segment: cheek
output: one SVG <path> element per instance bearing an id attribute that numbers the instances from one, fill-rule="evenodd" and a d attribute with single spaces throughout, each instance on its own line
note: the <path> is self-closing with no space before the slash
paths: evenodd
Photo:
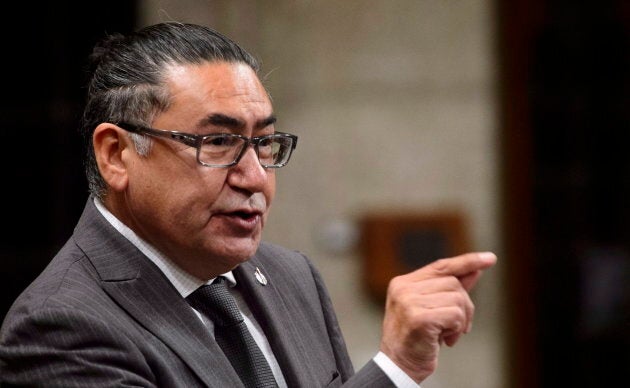
<path id="1" fill-rule="evenodd" d="M 150 205 L 149 207 L 157 210 L 165 218 L 171 218 L 173 223 L 185 223 L 199 217 L 203 217 L 213 203 L 218 199 L 225 184 L 225 172 L 218 169 L 208 171 L 206 167 L 199 166 L 203 170 L 199 170 L 196 166 L 180 165 L 177 159 L 168 163 L 154 164 L 140 171 L 134 177 L 135 184 L 131 187 L 133 197 Z"/>
<path id="2" fill-rule="evenodd" d="M 276 181 L 275 170 L 272 170 L 268 172 L 267 183 L 264 194 L 266 198 L 268 207 L 270 206 L 275 196 L 276 186 Z"/>

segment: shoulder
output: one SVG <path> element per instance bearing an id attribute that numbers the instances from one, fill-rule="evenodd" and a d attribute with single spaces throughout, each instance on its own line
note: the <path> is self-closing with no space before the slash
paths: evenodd
<path id="1" fill-rule="evenodd" d="M 271 273 L 282 274 L 289 276 L 295 276 L 300 274 L 303 276 L 312 276 L 312 272 L 317 272 L 314 267 L 312 261 L 303 253 L 297 250 L 290 249 L 273 243 L 266 242 L 262 242 L 259 247 L 257 252 L 253 259 L 253 263 L 259 263 Z"/>
<path id="2" fill-rule="evenodd" d="M 94 304 L 102 304 L 102 301 L 107 299 L 100 285 L 98 275 L 89 261 L 74 242 L 70 239 L 66 244 L 49 263 L 46 267 L 21 293 L 16 299 L 6 315 L 5 320 L 5 326 L 11 321 L 18 320 L 31 316 L 37 316 L 39 311 L 50 311 L 50 309 L 58 309 L 70 311 L 87 310 L 100 311 L 94 308 Z"/>
<path id="3" fill-rule="evenodd" d="M 269 256 L 270 255 L 282 258 L 289 259 L 293 259 L 300 258 L 305 259 L 306 257 L 304 254 L 297 250 L 292 249 L 273 243 L 265 241 L 262 241 L 259 246 L 257 251 L 257 255 Z"/>
<path id="4" fill-rule="evenodd" d="M 274 281 L 274 285 L 287 299 L 292 298 L 298 300 L 298 304 L 302 306 L 309 305 L 321 305 L 321 297 L 327 297 L 327 291 L 323 280 L 318 270 L 310 258 L 303 253 L 299 251 L 280 246 L 272 243 L 265 242 L 260 244 L 259 248 L 257 253 L 251 261 L 251 265 L 258 266 L 270 276 L 270 280 Z"/>

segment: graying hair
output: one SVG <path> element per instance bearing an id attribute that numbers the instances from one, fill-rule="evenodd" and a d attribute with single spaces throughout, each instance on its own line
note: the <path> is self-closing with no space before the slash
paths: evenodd
<path id="1" fill-rule="evenodd" d="M 107 122 L 114 123 L 127 122 L 132 124 L 149 126 L 155 116 L 167 109 L 170 103 L 170 95 L 164 79 L 168 67 L 175 65 L 200 64 L 206 62 L 223 62 L 245 63 L 257 73 L 260 69 L 259 62 L 249 53 L 227 37 L 207 27 L 188 23 L 168 22 L 149 26 L 127 36 L 119 34 L 108 35 L 96 44 L 89 58 L 90 76 L 87 86 L 87 98 L 80 128 L 86 147 L 85 169 L 90 193 L 102 199 L 107 191 L 107 186 L 98 169 L 92 142 L 93 131 L 101 123 Z M 151 147 L 151 139 L 146 136 L 131 134 L 137 153 L 147 156 Z"/>

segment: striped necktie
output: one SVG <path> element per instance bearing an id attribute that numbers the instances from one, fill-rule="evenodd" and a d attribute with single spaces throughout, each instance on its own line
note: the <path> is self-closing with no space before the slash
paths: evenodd
<path id="1" fill-rule="evenodd" d="M 245 386 L 249 388 L 276 388 L 277 384 L 270 367 L 266 359 L 246 326 L 245 322 L 233 296 L 229 292 L 227 279 L 219 276 L 211 285 L 203 285 L 186 298 L 191 306 L 204 314 L 214 323 L 215 337 L 216 341 L 227 357 Z"/>

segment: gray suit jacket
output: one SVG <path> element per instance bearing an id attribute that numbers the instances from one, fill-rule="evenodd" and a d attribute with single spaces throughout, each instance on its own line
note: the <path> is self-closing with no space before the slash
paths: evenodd
<path id="1" fill-rule="evenodd" d="M 47 267 L 16 301 L 8 313 L 0 331 L 0 381 L 6 386 L 88 387 L 114 386 L 167 387 L 242 387 L 241 382 L 216 343 L 186 302 L 156 266 L 112 227 L 97 210 L 90 198 L 72 236 Z M 376 387 L 392 386 L 390 381 L 372 360 L 355 375 L 330 299 L 320 275 L 304 255 L 263 242 L 255 256 L 234 271 L 239 286 L 268 339 L 290 387 L 335 387 L 339 386 Z M 254 273 L 256 266 L 267 276 L 269 283 L 264 287 L 255 280 Z"/>

